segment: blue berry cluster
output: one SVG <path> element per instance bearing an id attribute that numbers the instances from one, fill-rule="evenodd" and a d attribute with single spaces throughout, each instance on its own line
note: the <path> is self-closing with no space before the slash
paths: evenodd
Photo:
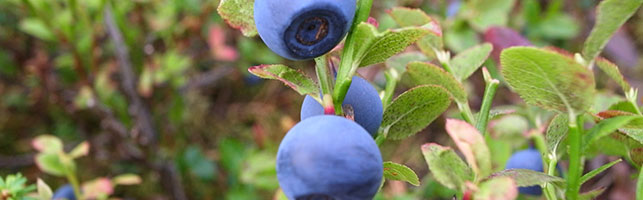
<path id="1" fill-rule="evenodd" d="M 353 108 L 355 122 L 343 117 L 332 115 L 324 115 L 322 106 L 311 97 L 307 96 L 302 104 L 301 115 L 301 121 L 290 130 L 280 144 L 277 157 L 277 175 L 281 188 L 289 199 L 372 199 L 377 192 L 382 180 L 383 172 L 382 159 L 379 149 L 373 139 L 381 123 L 383 111 L 382 103 L 375 88 L 367 81 L 355 75 L 343 103 Z"/>

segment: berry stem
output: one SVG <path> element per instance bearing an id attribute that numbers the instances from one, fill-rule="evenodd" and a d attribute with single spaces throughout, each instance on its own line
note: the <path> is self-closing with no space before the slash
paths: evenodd
<path id="1" fill-rule="evenodd" d="M 486 87 L 480 111 L 478 115 L 477 121 L 475 125 L 478 130 L 481 134 L 485 134 L 487 127 L 489 118 L 489 114 L 492 103 L 497 89 L 499 84 L 499 81 L 490 77 L 489 73 L 486 68 L 483 68 L 483 72 L 485 79 Z"/>
<path id="2" fill-rule="evenodd" d="M 373 0 L 359 0 L 358 6 L 356 12 L 353 23 L 346 39 L 343 52 L 342 53 L 336 81 L 335 86 L 333 93 L 333 101 L 335 105 L 335 110 L 337 115 L 342 115 L 343 113 L 341 106 L 347 92 L 351 84 L 353 75 L 354 75 L 358 67 L 358 63 L 355 63 L 353 56 L 355 50 L 354 39 L 355 35 L 353 33 L 356 26 L 362 22 L 367 20 L 372 6 Z"/>
<path id="3" fill-rule="evenodd" d="M 580 188 L 580 177 L 582 172 L 581 157 L 581 145 L 582 139 L 578 124 L 575 116 L 571 115 L 569 125 L 569 135 L 568 133 L 569 141 L 569 172 L 567 178 L 567 182 L 566 199 L 570 200 L 574 200 L 578 199 Z"/>
<path id="4" fill-rule="evenodd" d="M 328 59 L 327 55 L 324 55 L 319 57 L 315 58 L 316 66 L 315 65 L 316 72 L 321 89 L 321 96 L 322 102 L 320 102 L 324 107 L 326 111 L 326 100 L 323 99 L 327 97 L 332 95 L 332 87 L 333 81 L 331 78 L 328 68 Z M 332 104 L 332 100 L 329 102 Z M 330 105 L 332 107 L 335 105 Z"/>
<path id="5" fill-rule="evenodd" d="M 383 97 L 382 96 L 382 101 L 384 109 L 386 108 L 391 101 L 397 82 L 397 81 L 393 74 L 391 73 L 394 73 L 393 69 L 391 69 L 385 72 L 386 81 L 386 85 Z"/>

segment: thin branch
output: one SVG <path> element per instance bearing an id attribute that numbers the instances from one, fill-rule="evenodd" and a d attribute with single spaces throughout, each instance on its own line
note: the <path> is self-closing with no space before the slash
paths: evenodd
<path id="1" fill-rule="evenodd" d="M 119 66 L 119 70 L 121 78 L 121 82 L 120 86 L 129 101 L 130 105 L 129 109 L 130 113 L 136 120 L 137 126 L 142 134 L 139 143 L 146 145 L 156 143 L 157 135 L 156 131 L 154 128 L 149 109 L 143 102 L 136 89 L 137 78 L 132 69 L 128 49 L 125 43 L 121 32 L 115 22 L 110 5 L 106 5 L 104 12 L 104 19 L 108 33 L 116 48 L 116 56 L 120 64 Z"/>

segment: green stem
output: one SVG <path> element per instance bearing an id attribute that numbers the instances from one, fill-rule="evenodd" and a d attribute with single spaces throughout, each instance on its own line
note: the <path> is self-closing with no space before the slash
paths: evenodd
<path id="1" fill-rule="evenodd" d="M 643 166 L 642 164 L 641 169 L 638 177 L 637 186 L 637 190 L 636 199 L 639 200 L 643 200 Z"/>
<path id="2" fill-rule="evenodd" d="M 479 132 L 483 134 L 487 133 L 486 132 L 487 127 L 489 118 L 489 114 L 492 103 L 499 84 L 498 80 L 493 79 L 487 82 L 485 91 L 480 111 L 478 115 L 477 121 L 475 125 Z"/>
<path id="3" fill-rule="evenodd" d="M 358 67 L 353 57 L 355 49 L 355 43 L 354 45 L 355 38 L 354 31 L 355 27 L 362 22 L 367 20 L 372 6 L 373 0 L 360 0 L 356 12 L 353 23 L 346 39 L 343 52 L 342 53 L 336 81 L 335 86 L 333 93 L 333 101 L 335 105 L 336 113 L 341 115 L 343 112 L 341 106 L 350 85 L 352 81 L 352 77 L 355 73 Z"/>
<path id="4" fill-rule="evenodd" d="M 74 193 L 74 194 L 78 200 L 82 200 L 84 199 L 82 195 L 81 194 L 80 185 L 78 180 L 75 174 L 72 170 L 67 170 L 66 177 L 70 183 L 73 189 Z"/>
<path id="5" fill-rule="evenodd" d="M 386 71 L 385 73 L 386 81 L 386 85 L 383 97 L 382 99 L 383 107 L 386 108 L 392 100 L 392 96 L 393 96 L 397 81 L 395 78 L 391 73 L 391 71 Z"/>
<path id="6" fill-rule="evenodd" d="M 555 154 L 549 154 L 547 146 L 546 141 L 542 133 L 536 133 L 531 135 L 534 141 L 535 147 L 540 151 L 542 155 L 542 159 L 544 163 L 547 174 L 551 176 L 555 176 L 555 167 L 557 163 L 557 159 Z M 548 200 L 554 200 L 558 198 L 556 198 L 555 189 L 553 185 L 545 182 L 544 189 L 544 194 Z"/>
<path id="7" fill-rule="evenodd" d="M 459 110 L 461 111 L 461 114 L 464 120 L 470 124 L 474 124 L 475 117 L 474 116 L 468 104 L 468 102 L 456 102 L 457 105 Z"/>
<path id="8" fill-rule="evenodd" d="M 315 58 L 316 66 L 315 65 L 316 72 L 318 79 L 322 92 L 322 97 L 327 94 L 332 94 L 332 80 L 328 69 L 327 58 L 326 54 L 322 56 L 317 58 Z"/>
<path id="9" fill-rule="evenodd" d="M 555 191 L 554 185 L 550 183 L 546 183 L 544 189 L 545 192 L 547 196 L 547 199 L 552 200 L 558 199 L 557 198 Z M 551 159 L 550 157 L 547 170 L 548 175 L 553 176 L 555 176 L 556 167 L 557 163 L 557 159 L 555 155 Z"/>
<path id="10" fill-rule="evenodd" d="M 380 132 L 377 136 L 376 135 L 375 141 L 377 145 L 377 146 L 381 146 L 381 145 L 386 139 L 386 138 L 383 133 Z"/>
<path id="11" fill-rule="evenodd" d="M 580 179 L 582 171 L 581 158 L 581 145 L 582 139 L 577 122 L 576 121 L 576 116 L 571 115 L 570 118 L 568 140 L 569 138 L 569 172 L 567 177 L 567 181 L 566 200 L 577 200 L 579 195 L 580 187 Z"/>

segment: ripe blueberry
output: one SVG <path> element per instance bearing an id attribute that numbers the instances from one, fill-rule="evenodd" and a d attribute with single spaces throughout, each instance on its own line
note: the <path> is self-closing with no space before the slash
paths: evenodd
<path id="1" fill-rule="evenodd" d="M 254 9 L 254 18 L 258 33 L 266 45 L 274 52 L 283 57 L 293 60 L 303 60 L 317 57 L 326 53 L 331 50 L 344 38 L 352 23 L 356 8 L 356 0 L 255 0 Z"/>
<path id="2" fill-rule="evenodd" d="M 280 144 L 277 156 L 277 176 L 280 185 L 286 196 L 290 199 L 315 199 L 354 200 L 372 199 L 378 191 L 383 175 L 383 167 L 381 154 L 377 146 L 366 130 L 354 122 L 345 118 L 332 115 L 322 115 L 308 118 L 295 125 L 286 135 Z"/>
<path id="3" fill-rule="evenodd" d="M 539 151 L 535 149 L 531 148 L 526 150 L 516 152 L 510 157 L 506 165 L 505 169 L 527 169 L 536 171 L 543 172 L 543 163 L 541 155 Z M 527 187 L 519 187 L 519 192 L 522 194 L 534 195 L 538 195 L 538 196 L 542 194 L 542 190 L 540 186 L 531 186 Z"/>
<path id="4" fill-rule="evenodd" d="M 68 200 L 76 200 L 76 199 L 72 186 L 68 184 L 67 184 L 62 187 L 58 188 L 53 195 L 52 199 L 55 200 L 67 199 Z"/>
<path id="5" fill-rule="evenodd" d="M 353 109 L 355 122 L 356 122 L 363 127 L 375 138 L 378 129 L 382 122 L 383 108 L 382 102 L 376 89 L 367 81 L 357 76 L 354 76 L 351 84 L 342 105 L 350 105 Z M 322 106 L 310 96 L 306 96 L 302 104 L 300 115 L 301 120 L 303 120 L 313 116 L 325 114 Z"/>

